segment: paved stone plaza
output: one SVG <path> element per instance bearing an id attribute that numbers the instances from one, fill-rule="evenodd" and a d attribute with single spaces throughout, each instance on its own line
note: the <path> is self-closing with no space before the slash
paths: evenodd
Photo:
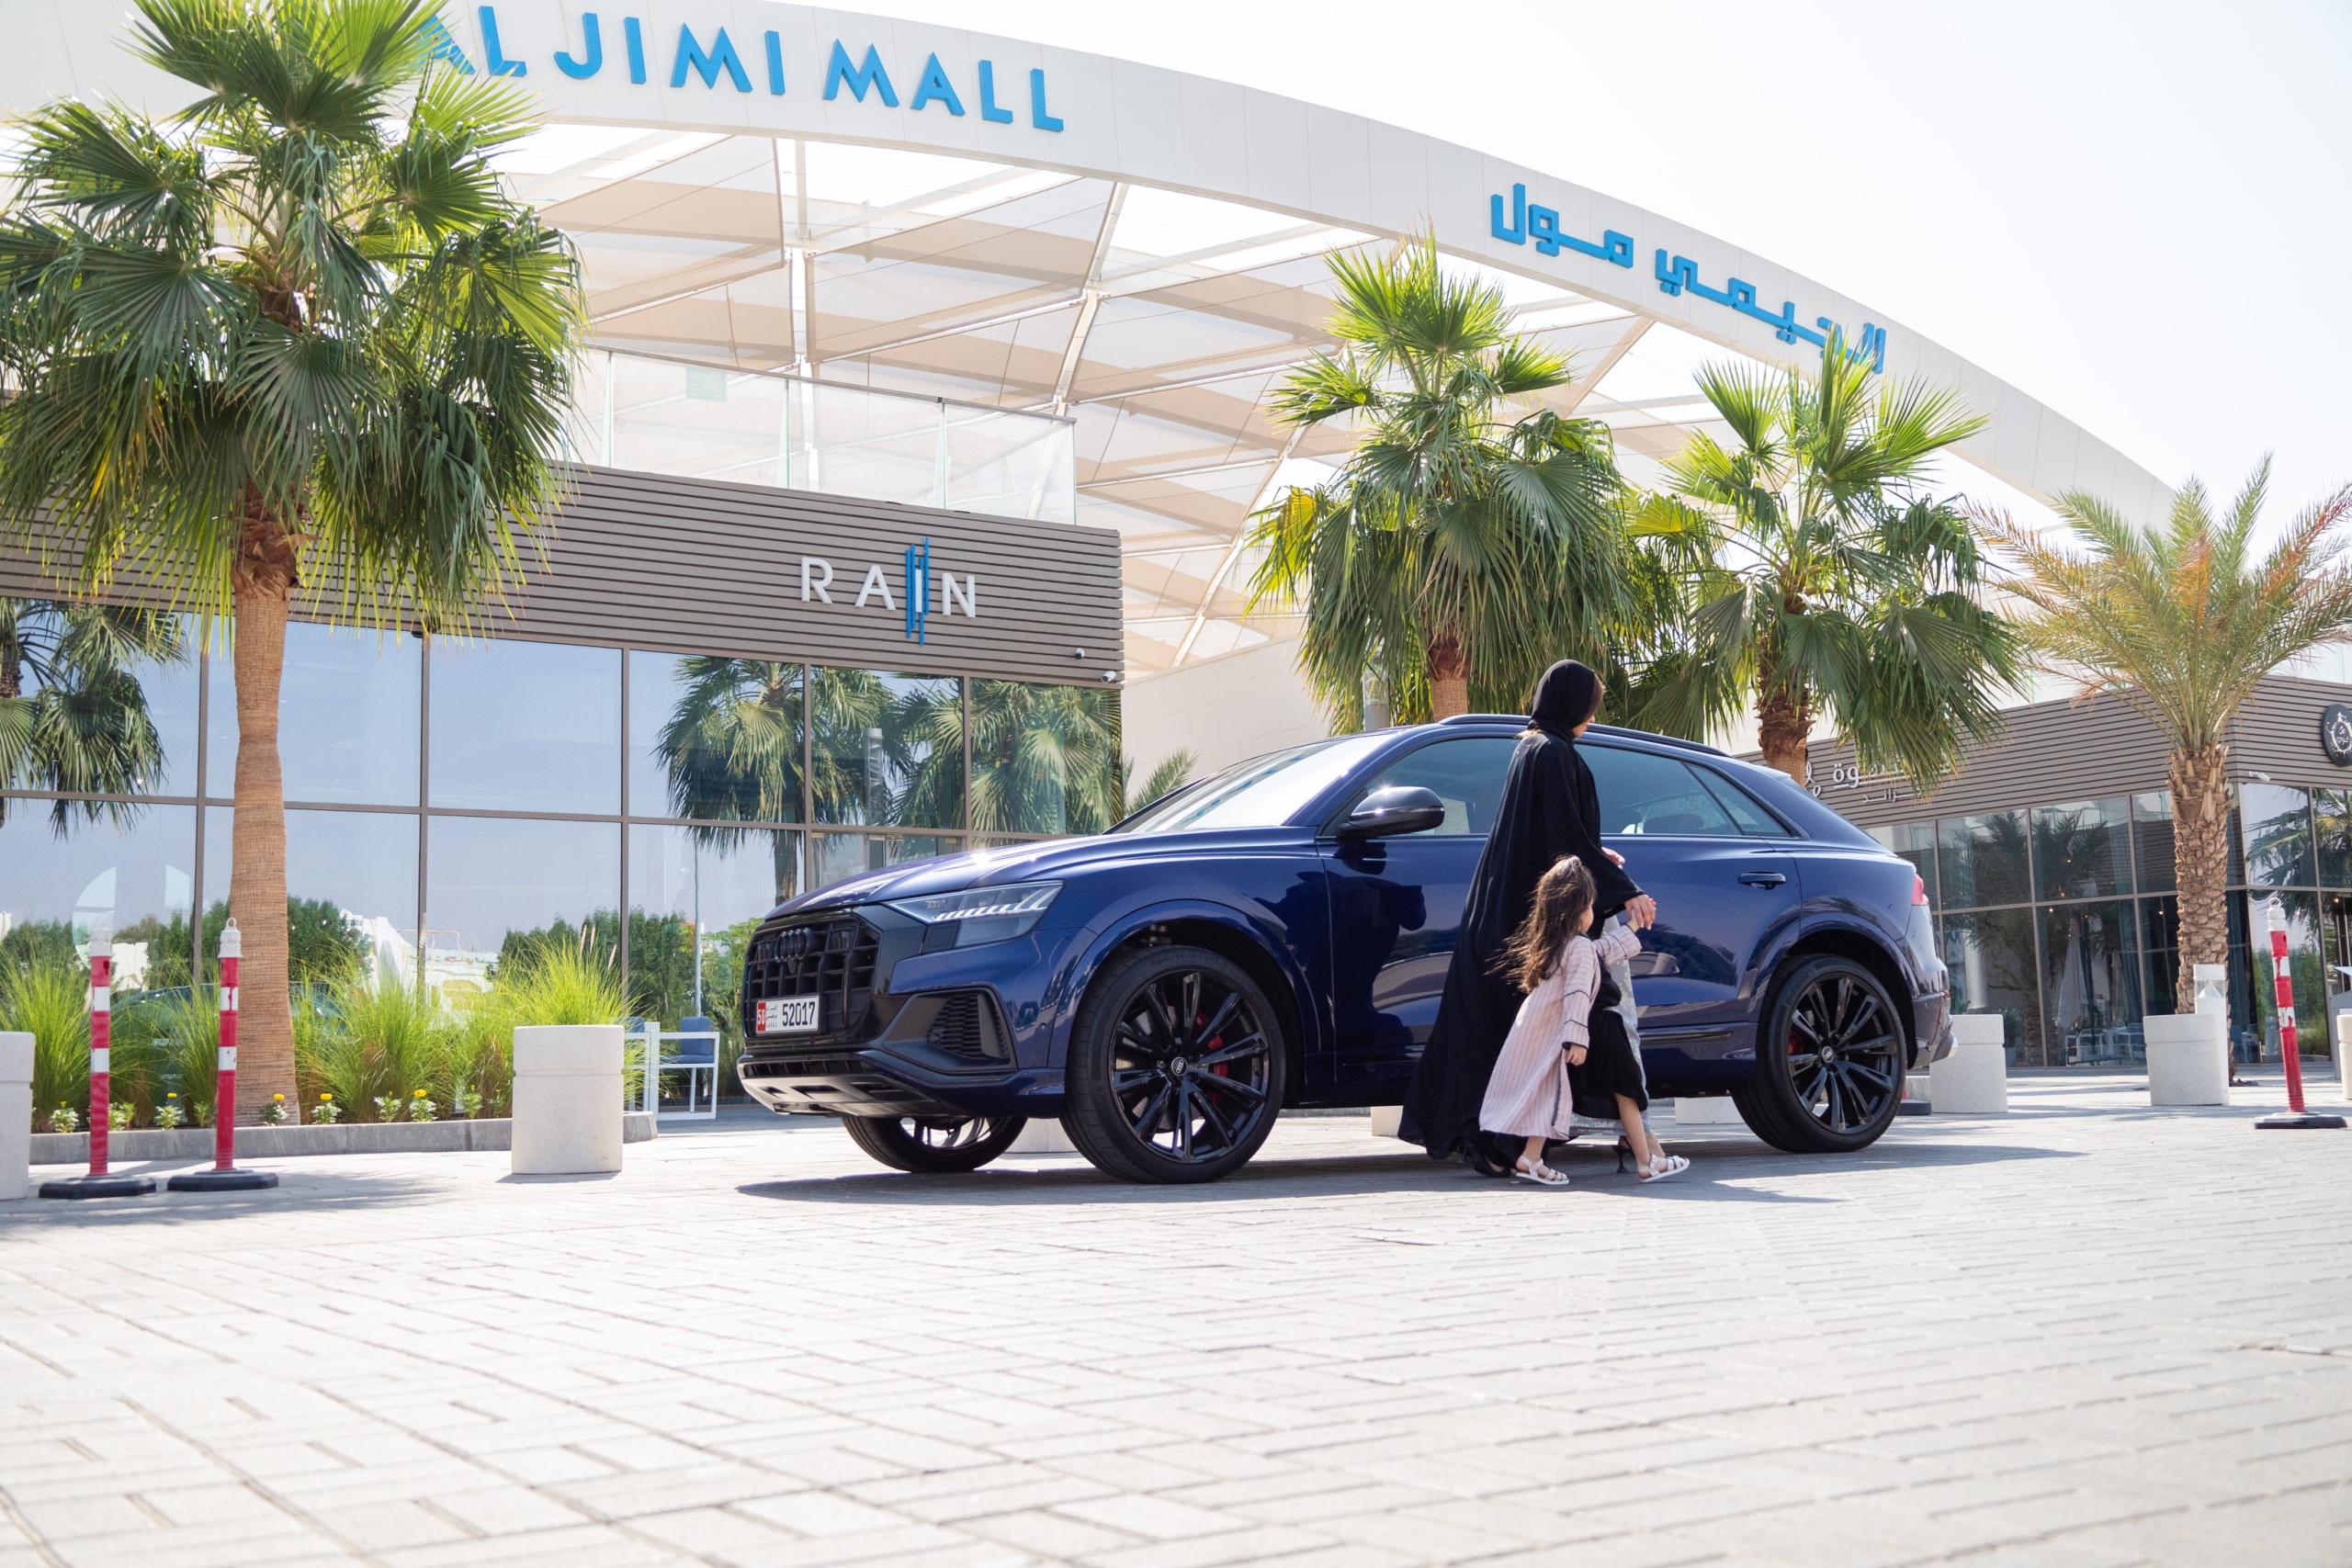
<path id="1" fill-rule="evenodd" d="M 1684 1184 L 1642 1189 L 1602 1152 L 1570 1156 L 1572 1190 L 1491 1185 L 1367 1135 L 1363 1119 L 1291 1119 L 1242 1176 L 1204 1190 L 1125 1189 L 1065 1156 L 1011 1159 L 970 1178 L 920 1179 L 880 1171 L 831 1125 L 723 1129 L 632 1147 L 617 1179 L 514 1180 L 492 1153 L 286 1159 L 275 1193 L 0 1208 L 0 1567 L 311 1563 L 799 1564 L 1526 1564 L 2255 1563 L 2272 1568 L 2352 1562 L 2352 1134 L 2256 1134 L 2251 1111 L 2152 1114 L 2135 1078 L 2019 1080 L 2007 1119 L 1906 1119 L 1864 1156 L 1789 1158 L 1740 1137 L 1676 1140 L 1700 1162 Z"/>

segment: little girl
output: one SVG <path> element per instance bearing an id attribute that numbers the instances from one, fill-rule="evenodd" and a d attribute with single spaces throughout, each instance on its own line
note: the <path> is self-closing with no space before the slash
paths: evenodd
<path id="1" fill-rule="evenodd" d="M 1638 937 L 1623 924 L 1607 931 L 1598 942 L 1587 934 L 1592 923 L 1595 889 L 1591 874 L 1576 856 L 1564 856 L 1540 879 L 1529 915 L 1500 955 L 1503 970 L 1527 992 L 1498 1060 L 1483 1100 L 1479 1125 L 1488 1133 L 1524 1137 L 1524 1150 L 1515 1162 L 1516 1178 L 1548 1187 L 1566 1186 L 1569 1179 L 1541 1158 L 1547 1141 L 1568 1136 L 1573 1094 L 1611 1096 L 1644 1181 L 1671 1177 L 1689 1168 L 1687 1159 L 1666 1155 L 1648 1134 L 1640 1115 L 1646 1104 L 1640 1068 L 1615 1008 L 1619 999 L 1606 976 L 1607 965 L 1638 952 Z"/>

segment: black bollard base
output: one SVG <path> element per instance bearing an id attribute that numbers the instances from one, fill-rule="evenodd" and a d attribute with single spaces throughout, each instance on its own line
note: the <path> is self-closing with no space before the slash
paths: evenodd
<path id="1" fill-rule="evenodd" d="M 253 1190 L 275 1188 L 279 1184 L 276 1173 L 233 1168 L 226 1169 L 213 1168 L 182 1172 L 168 1179 L 167 1189 L 175 1191 Z"/>
<path id="2" fill-rule="evenodd" d="M 2342 1116 L 2305 1111 L 2301 1112 L 2286 1112 L 2260 1119 L 2254 1124 L 2257 1130 L 2339 1130 L 2346 1128 L 2346 1119 Z"/>
<path id="3" fill-rule="evenodd" d="M 152 1179 L 139 1176 L 109 1174 L 101 1176 L 89 1175 L 43 1181 L 39 1193 L 40 1198 L 74 1200 L 126 1197 L 152 1194 L 157 1190 Z"/>

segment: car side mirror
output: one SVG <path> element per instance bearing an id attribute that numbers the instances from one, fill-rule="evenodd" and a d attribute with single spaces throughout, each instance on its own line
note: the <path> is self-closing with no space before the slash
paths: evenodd
<path id="1" fill-rule="evenodd" d="M 1442 826 L 1447 814 L 1443 801 L 1432 791 L 1422 786 L 1394 785 L 1373 791 L 1354 807 L 1338 829 L 1339 837 L 1366 839 L 1402 835 L 1428 830 Z"/>

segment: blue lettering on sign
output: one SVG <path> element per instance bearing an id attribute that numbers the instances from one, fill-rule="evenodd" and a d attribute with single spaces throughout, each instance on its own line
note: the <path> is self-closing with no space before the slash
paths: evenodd
<path id="1" fill-rule="evenodd" d="M 429 45 L 428 59 L 445 61 L 461 74 L 469 75 L 474 74 L 474 66 L 437 15 L 427 17 L 423 32 L 424 39 Z"/>
<path id="2" fill-rule="evenodd" d="M 858 101 L 862 103 L 870 85 L 876 90 L 882 102 L 891 108 L 899 107 L 899 98 L 882 64 L 876 46 L 869 43 L 862 64 L 853 69 L 847 52 L 839 39 L 833 43 L 823 96 L 829 101 L 837 97 L 841 86 L 846 83 Z"/>
<path id="3" fill-rule="evenodd" d="M 911 545 L 905 548 L 903 570 L 904 606 L 904 636 L 920 643 L 927 642 L 926 625 L 929 593 L 930 540 L 926 537 L 919 546 Z"/>
<path id="4" fill-rule="evenodd" d="M 764 33 L 764 50 L 769 80 L 769 90 L 772 96 L 783 96 L 786 92 L 786 80 L 780 35 L 777 31 L 770 30 Z"/>
<path id="5" fill-rule="evenodd" d="M 952 116 L 962 118 L 966 111 L 935 52 L 929 56 L 922 79 L 910 102 L 910 110 L 920 111 L 934 100 L 944 103 Z"/>
<path id="6" fill-rule="evenodd" d="M 1696 262 L 1678 254 L 1669 261 L 1666 249 L 1655 252 L 1654 274 L 1662 291 L 1676 297 L 1686 291 L 1774 327 L 1777 338 L 1785 343 L 1803 341 L 1817 347 L 1826 347 L 1833 335 L 1845 339 L 1842 332 L 1829 317 L 1815 318 L 1816 332 L 1797 324 L 1793 303 L 1786 300 L 1777 314 L 1756 304 L 1756 285 L 1730 277 L 1722 290 L 1708 288 L 1699 281 Z M 1848 354 L 1856 358 L 1870 357 L 1873 372 L 1883 371 L 1885 330 L 1865 321 L 1860 333 L 1848 341 Z"/>
<path id="7" fill-rule="evenodd" d="M 526 73 L 526 66 L 523 62 L 506 60 L 502 54 L 494 7 L 483 6 L 477 11 L 483 46 L 486 69 L 492 76 L 522 76 Z"/>
<path id="8" fill-rule="evenodd" d="M 707 52 L 695 40 L 690 27 L 682 24 L 670 84 L 673 88 L 684 87 L 690 67 L 701 76 L 707 87 L 716 88 L 719 71 L 724 68 L 738 93 L 751 93 L 750 79 L 723 25 L 717 31 L 714 43 Z"/>
<path id="9" fill-rule="evenodd" d="M 1562 232 L 1558 225 L 1557 210 L 1527 203 L 1525 185 L 1514 185 L 1512 192 L 1512 220 L 1508 228 L 1503 221 L 1503 198 L 1498 195 L 1490 197 L 1490 231 L 1494 237 L 1519 245 L 1532 240 L 1539 254 L 1556 255 L 1564 245 L 1577 253 L 1629 268 L 1633 266 L 1634 238 L 1613 230 L 1606 231 L 1599 245 Z"/>
<path id="10" fill-rule="evenodd" d="M 993 62 L 985 59 L 978 62 L 978 68 L 982 119 L 994 123 L 1012 124 L 1015 117 L 1012 110 L 997 106 L 994 91 Z"/>
<path id="11" fill-rule="evenodd" d="M 1032 104 L 1032 123 L 1035 128 L 1057 133 L 1064 129 L 1064 121 L 1048 114 L 1046 105 L 1046 74 L 1042 67 L 1030 71 Z"/>
<path id="12" fill-rule="evenodd" d="M 584 35 L 586 58 L 584 62 L 575 61 L 568 52 L 559 51 L 554 58 L 559 70 L 568 76 L 576 79 L 584 79 L 594 76 L 602 68 L 603 51 L 598 16 L 594 13 L 584 13 L 582 17 Z"/>
<path id="13" fill-rule="evenodd" d="M 642 85 L 647 82 L 647 75 L 640 23 L 636 17 L 628 17 L 624 21 L 625 44 L 629 66 L 629 76 L 632 84 Z"/>

